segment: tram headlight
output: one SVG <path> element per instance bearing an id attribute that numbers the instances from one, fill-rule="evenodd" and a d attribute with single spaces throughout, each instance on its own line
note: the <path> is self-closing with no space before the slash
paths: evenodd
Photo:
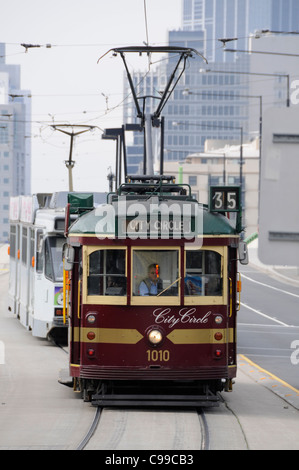
<path id="1" fill-rule="evenodd" d="M 87 317 L 87 322 L 91 324 L 95 323 L 96 318 L 94 314 L 89 314 Z"/>
<path id="2" fill-rule="evenodd" d="M 218 326 L 219 325 L 222 323 L 223 319 L 224 318 L 220 315 L 216 315 L 218 316 L 215 316 L 215 322 Z"/>
<path id="3" fill-rule="evenodd" d="M 149 332 L 148 337 L 149 341 L 154 345 L 156 345 L 160 344 L 163 339 L 163 335 L 162 335 L 161 331 L 154 329 Z"/>

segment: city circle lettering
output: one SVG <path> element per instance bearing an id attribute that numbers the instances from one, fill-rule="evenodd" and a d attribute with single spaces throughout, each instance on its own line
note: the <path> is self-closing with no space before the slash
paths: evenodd
<path id="1" fill-rule="evenodd" d="M 207 312 L 203 317 L 197 317 L 194 315 L 196 312 L 196 308 L 191 308 L 185 307 L 179 310 L 178 316 L 171 313 L 171 308 L 167 307 L 168 308 L 159 307 L 153 311 L 153 316 L 154 314 L 156 324 L 163 324 L 171 328 L 180 323 L 183 324 L 206 324 L 210 315 L 211 315 L 211 311 Z"/>

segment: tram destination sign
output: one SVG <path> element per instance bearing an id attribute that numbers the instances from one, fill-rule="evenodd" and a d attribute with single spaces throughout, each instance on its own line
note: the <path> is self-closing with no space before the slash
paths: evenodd
<path id="1" fill-rule="evenodd" d="M 241 208 L 240 186 L 211 186 L 210 188 L 209 207 L 210 212 L 239 212 Z"/>
<path id="2" fill-rule="evenodd" d="M 117 201 L 112 204 L 106 204 L 98 206 L 95 213 L 98 219 L 95 229 L 98 238 L 105 237 L 105 234 L 115 235 L 117 238 L 148 239 L 177 239 L 184 238 L 190 240 L 196 238 L 203 233 L 203 207 L 195 201 L 166 201 L 160 202 L 147 199 L 136 202 L 131 200 L 126 201 L 126 197 L 120 196 Z"/>
<path id="3" fill-rule="evenodd" d="M 161 236 L 167 238 L 173 236 L 179 238 L 184 235 L 193 235 L 192 230 L 194 224 L 191 223 L 191 219 L 187 220 L 141 220 L 135 219 L 131 220 L 123 221 L 122 231 L 127 233 L 127 235 L 131 235 L 144 234 L 155 236 Z"/>
<path id="4" fill-rule="evenodd" d="M 155 239 L 160 238 L 186 238 L 191 239 L 199 233 L 202 233 L 202 211 L 197 202 L 193 201 L 180 204 L 173 201 L 162 202 L 152 198 L 150 201 L 140 201 L 137 203 L 128 203 L 123 209 L 119 206 L 117 221 L 117 229 L 118 237 L 127 236 L 131 238 L 151 238 Z"/>

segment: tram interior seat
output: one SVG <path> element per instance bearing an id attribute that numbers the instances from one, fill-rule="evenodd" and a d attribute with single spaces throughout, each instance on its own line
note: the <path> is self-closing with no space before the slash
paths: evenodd
<path id="1" fill-rule="evenodd" d="M 95 295 L 118 296 L 122 296 L 126 294 L 126 277 L 122 276 L 112 277 L 111 274 L 105 275 L 93 274 L 88 277 L 88 295 Z M 105 286 L 105 289 L 102 287 Z"/>
<path id="2" fill-rule="evenodd" d="M 108 287 L 106 290 L 105 295 L 110 296 L 121 296 L 125 295 L 125 289 L 122 287 L 114 286 L 112 287 Z"/>

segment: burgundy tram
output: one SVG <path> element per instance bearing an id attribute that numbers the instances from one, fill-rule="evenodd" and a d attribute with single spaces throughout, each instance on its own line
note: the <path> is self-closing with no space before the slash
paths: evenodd
<path id="1" fill-rule="evenodd" d="M 65 290 L 68 302 L 70 359 L 70 372 L 75 390 L 82 392 L 85 401 L 91 400 L 94 405 L 171 405 L 190 406 L 217 405 L 219 390 L 231 391 L 233 380 L 236 376 L 236 320 L 239 301 L 238 261 L 246 258 L 245 244 L 240 241 L 240 187 L 212 187 L 209 206 L 204 206 L 192 199 L 190 188 L 175 184 L 171 178 L 157 177 L 157 180 L 136 177 L 121 185 L 117 193 L 110 195 L 107 204 L 86 212 L 73 223 L 68 230 L 64 261 L 66 273 Z M 232 220 L 226 216 L 230 211 L 236 215 Z"/>

